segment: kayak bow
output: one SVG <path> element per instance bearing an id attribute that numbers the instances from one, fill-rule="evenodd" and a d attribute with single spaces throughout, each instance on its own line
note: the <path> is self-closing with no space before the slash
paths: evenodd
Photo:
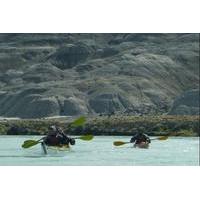
<path id="1" fill-rule="evenodd" d="M 49 152 L 52 152 L 57 153 L 63 151 L 61 152 L 65 151 L 69 151 L 70 147 L 69 145 L 55 146 L 49 146 L 43 143 L 41 143 L 41 146 L 42 150 L 45 155 Z"/>
<path id="2" fill-rule="evenodd" d="M 134 144 L 134 146 L 132 147 L 137 148 L 141 148 L 148 149 L 149 147 L 149 143 L 147 142 L 142 142 L 138 144 Z"/>

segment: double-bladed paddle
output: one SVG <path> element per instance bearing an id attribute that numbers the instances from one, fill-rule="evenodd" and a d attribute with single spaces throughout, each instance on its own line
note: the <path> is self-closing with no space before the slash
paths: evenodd
<path id="1" fill-rule="evenodd" d="M 72 138 L 75 139 L 80 139 L 86 141 L 92 140 L 94 136 L 89 134 L 88 135 L 84 135 L 79 137 Z"/>
<path id="2" fill-rule="evenodd" d="M 24 141 L 24 143 L 22 145 L 23 148 L 29 148 L 38 144 L 42 142 L 40 141 L 44 139 L 44 137 L 38 140 L 28 140 Z M 86 121 L 86 118 L 82 116 L 80 117 L 72 122 L 72 123 L 69 124 L 69 126 L 74 127 L 82 126 Z M 93 135 L 88 135 L 90 134 L 86 135 L 84 135 L 73 139 L 79 139 L 83 140 L 88 141 L 93 139 Z"/>
<path id="3" fill-rule="evenodd" d="M 44 138 L 39 139 L 41 140 L 28 140 L 24 141 L 23 145 L 21 146 L 24 148 L 29 148 L 38 144 L 42 142 L 39 142 Z M 78 139 L 86 141 L 88 141 L 92 140 L 94 136 L 92 135 L 88 135 L 90 134 L 86 135 L 85 135 L 78 137 L 72 138 L 74 139 Z"/>
<path id="4" fill-rule="evenodd" d="M 112 143 L 114 144 L 112 145 L 116 146 L 120 146 L 125 144 L 132 143 L 130 142 L 116 141 Z M 168 139 L 169 136 L 161 136 L 156 138 L 150 139 L 153 140 L 164 140 Z"/>

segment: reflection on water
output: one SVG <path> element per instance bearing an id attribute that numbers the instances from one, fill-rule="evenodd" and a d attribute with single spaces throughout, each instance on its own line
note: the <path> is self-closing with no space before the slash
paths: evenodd
<path id="1" fill-rule="evenodd" d="M 95 137 L 93 141 L 86 142 L 86 141 L 77 140 L 76 145 L 67 151 L 49 151 L 46 156 L 42 151 L 40 145 L 37 145 L 29 149 L 22 149 L 21 146 L 24 140 L 31 139 L 36 139 L 41 138 L 36 136 L 0 136 L 0 165 L 60 165 L 76 165 L 82 166 L 89 165 L 93 166 L 100 165 L 110 166 L 111 165 L 121 165 L 119 166 L 128 165 L 199 165 L 199 138 L 191 137 L 193 138 L 170 138 L 164 141 L 153 140 L 149 149 L 141 149 L 133 148 L 131 144 L 129 144 L 119 147 L 115 147 L 112 145 L 115 140 L 129 141 L 130 137 L 97 136 Z"/>

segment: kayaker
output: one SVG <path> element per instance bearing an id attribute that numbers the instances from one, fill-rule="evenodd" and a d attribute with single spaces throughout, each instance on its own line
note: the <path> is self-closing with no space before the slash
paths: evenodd
<path id="1" fill-rule="evenodd" d="M 43 140 L 44 143 L 49 146 L 56 146 L 69 145 L 69 144 L 73 145 L 75 144 L 75 140 L 66 135 L 62 129 L 54 125 L 48 128 L 48 133 L 47 135 Z"/>
<path id="2" fill-rule="evenodd" d="M 139 128 L 136 134 L 131 138 L 130 142 L 135 144 L 133 145 L 135 146 L 142 143 L 147 143 L 147 144 L 151 143 L 151 141 L 147 134 L 144 134 L 144 130 L 143 128 Z"/>

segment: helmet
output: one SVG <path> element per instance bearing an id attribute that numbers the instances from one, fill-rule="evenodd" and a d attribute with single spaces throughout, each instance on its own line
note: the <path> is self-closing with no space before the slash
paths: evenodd
<path id="1" fill-rule="evenodd" d="M 50 130 L 55 132 L 57 129 L 55 125 L 51 125 L 50 127 L 49 125 L 49 130 Z"/>
<path id="2" fill-rule="evenodd" d="M 138 133 L 140 133 L 140 134 L 144 133 L 145 129 L 143 127 L 139 127 L 138 129 Z"/>

